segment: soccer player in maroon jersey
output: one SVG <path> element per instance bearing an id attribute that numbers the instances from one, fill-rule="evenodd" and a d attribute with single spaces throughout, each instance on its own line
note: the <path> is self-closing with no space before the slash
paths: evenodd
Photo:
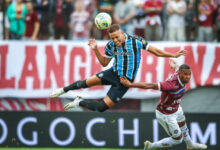
<path id="1" fill-rule="evenodd" d="M 192 141 L 186 124 L 185 116 L 182 109 L 180 105 L 181 99 L 186 91 L 185 85 L 190 81 L 191 75 L 191 70 L 189 66 L 185 64 L 178 66 L 174 60 L 170 60 L 170 64 L 171 68 L 175 70 L 175 73 L 170 76 L 166 81 L 157 83 L 146 83 L 142 82 L 136 83 L 132 83 L 125 78 L 120 77 L 120 82 L 125 86 L 129 87 L 147 89 L 153 89 L 162 91 L 161 97 L 156 109 L 156 117 L 158 121 L 163 127 L 167 133 L 170 137 L 165 138 L 159 141 L 152 143 L 149 141 L 145 141 L 144 144 L 145 147 L 144 150 L 152 150 L 158 148 L 171 147 L 175 145 L 179 144 L 184 140 L 187 146 L 187 150 L 198 149 L 205 149 L 208 147 L 204 144 L 196 143 Z"/>

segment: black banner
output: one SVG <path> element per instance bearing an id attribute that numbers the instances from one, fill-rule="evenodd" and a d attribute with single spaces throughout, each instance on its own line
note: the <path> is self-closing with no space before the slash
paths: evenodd
<path id="1" fill-rule="evenodd" d="M 156 141 L 168 136 L 155 118 L 155 114 L 151 113 L 140 113 L 128 112 L 124 113 L 110 112 L 101 113 L 95 112 L 0 112 L 0 147 L 100 147 L 123 148 L 143 148 L 143 143 L 145 140 Z M 204 143 L 208 145 L 208 149 L 215 150 L 220 150 L 219 141 L 220 132 L 218 128 L 220 124 L 220 114 L 186 114 L 187 122 L 192 139 L 196 142 Z M 185 142 L 170 149 L 186 149 Z"/>

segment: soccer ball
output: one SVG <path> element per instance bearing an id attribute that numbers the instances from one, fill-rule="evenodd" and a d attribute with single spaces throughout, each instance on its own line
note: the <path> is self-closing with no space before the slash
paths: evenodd
<path id="1" fill-rule="evenodd" d="M 111 16 L 107 13 L 103 12 L 98 14 L 97 14 L 94 21 L 95 21 L 96 27 L 101 30 L 107 29 L 111 25 L 112 21 Z"/>

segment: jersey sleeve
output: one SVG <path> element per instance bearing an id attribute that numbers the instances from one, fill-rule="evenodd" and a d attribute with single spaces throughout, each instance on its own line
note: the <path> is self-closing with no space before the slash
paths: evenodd
<path id="1" fill-rule="evenodd" d="M 159 82 L 158 84 L 158 88 L 159 90 L 164 92 L 173 91 L 174 90 L 174 86 L 175 86 L 173 82 L 169 81 L 165 81 L 163 82 Z"/>
<path id="2" fill-rule="evenodd" d="M 142 44 L 142 49 L 147 50 L 148 50 L 149 44 L 148 46 L 148 42 L 144 39 L 143 38 L 141 42 Z"/>
<path id="3" fill-rule="evenodd" d="M 36 12 L 34 12 L 34 17 L 33 18 L 34 22 L 39 22 L 39 20 L 38 16 Z"/>
<path id="4" fill-rule="evenodd" d="M 137 36 L 135 35 L 134 37 L 141 42 L 141 49 L 148 50 L 148 46 L 149 46 L 147 41 L 143 38 L 139 36 Z"/>
<path id="5" fill-rule="evenodd" d="M 113 56 L 114 56 L 112 51 L 111 48 L 110 42 L 106 44 L 108 45 L 105 46 L 105 57 L 109 58 L 113 58 Z"/>

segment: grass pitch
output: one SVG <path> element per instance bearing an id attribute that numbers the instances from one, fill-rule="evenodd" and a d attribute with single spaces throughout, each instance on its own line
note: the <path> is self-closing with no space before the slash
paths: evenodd
<path id="1" fill-rule="evenodd" d="M 0 148 L 0 150 L 141 150 L 139 149 L 122 149 L 108 148 Z"/>

